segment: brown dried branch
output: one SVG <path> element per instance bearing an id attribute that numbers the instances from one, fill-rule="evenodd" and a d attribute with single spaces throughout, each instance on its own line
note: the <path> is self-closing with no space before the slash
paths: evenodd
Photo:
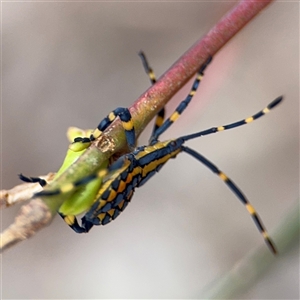
<path id="1" fill-rule="evenodd" d="M 42 188 L 39 183 L 22 183 L 9 190 L 1 190 L 0 193 L 0 209 L 3 209 L 7 207 L 11 206 L 20 202 L 26 201 L 32 198 L 32 197 L 35 193 L 39 192 L 43 189 Z M 46 181 L 50 183 L 53 179 L 55 175 L 55 173 L 47 173 L 49 174 L 42 176 L 38 176 Z"/>
<path id="2" fill-rule="evenodd" d="M 43 200 L 38 198 L 31 201 L 27 204 L 22 206 L 20 211 L 13 224 L 8 227 L 1 235 L 0 242 L 1 252 L 8 248 L 21 241 L 27 239 L 35 234 L 39 230 L 44 227 L 50 224 L 53 216 L 48 207 Z"/>

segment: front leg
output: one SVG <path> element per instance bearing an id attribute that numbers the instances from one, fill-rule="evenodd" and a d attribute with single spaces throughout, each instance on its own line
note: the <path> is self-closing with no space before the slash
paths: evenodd
<path id="1" fill-rule="evenodd" d="M 101 121 L 97 127 L 92 133 L 89 138 L 87 137 L 76 137 L 73 142 L 68 148 L 76 152 L 83 150 L 89 147 L 92 141 L 93 141 L 100 137 L 104 130 L 118 117 L 119 117 L 122 123 L 129 148 L 132 150 L 134 149 L 136 143 L 135 132 L 133 123 L 130 111 L 126 108 L 117 108 L 111 112 L 108 116 Z"/>
<path id="2" fill-rule="evenodd" d="M 19 179 L 25 182 L 32 183 L 38 183 L 43 187 L 47 185 L 47 184 L 46 180 L 43 179 L 39 177 L 29 177 L 22 175 L 24 174 L 19 174 Z"/>

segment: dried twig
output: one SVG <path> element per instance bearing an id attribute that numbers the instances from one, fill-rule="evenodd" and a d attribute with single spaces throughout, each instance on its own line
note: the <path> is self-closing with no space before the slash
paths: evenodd
<path id="1" fill-rule="evenodd" d="M 1 190 L 0 193 L 0 209 L 4 209 L 5 208 L 26 200 L 31 199 L 34 194 L 41 191 L 42 189 L 41 185 L 38 183 L 22 183 L 9 190 Z M 44 176 L 38 176 L 48 182 L 52 181 L 55 175 L 55 173 L 50 173 Z"/>

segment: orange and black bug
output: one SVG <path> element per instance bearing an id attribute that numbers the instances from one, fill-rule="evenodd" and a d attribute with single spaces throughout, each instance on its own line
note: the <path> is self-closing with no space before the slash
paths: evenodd
<path id="1" fill-rule="evenodd" d="M 90 208 L 83 217 L 81 227 L 78 223 L 75 216 L 63 216 L 68 222 L 72 229 L 79 233 L 87 232 L 95 225 L 105 225 L 117 218 L 120 213 L 124 210 L 130 201 L 136 188 L 141 186 L 160 170 L 169 159 L 174 158 L 181 152 L 185 152 L 203 164 L 209 169 L 220 177 L 221 179 L 244 205 L 251 216 L 271 251 L 276 254 L 276 249 L 256 211 L 242 192 L 230 178 L 211 162 L 199 153 L 184 144 L 189 140 L 234 128 L 250 123 L 266 114 L 281 102 L 284 97 L 278 97 L 262 110 L 248 118 L 226 125 L 215 127 L 192 134 L 183 136 L 176 139 L 169 140 L 162 142 L 158 140 L 160 135 L 168 129 L 179 117 L 186 108 L 194 96 L 203 76 L 204 71 L 211 60 L 211 56 L 201 67 L 190 91 L 188 95 L 179 105 L 170 117 L 164 121 L 164 109 L 160 111 L 155 122 L 155 126 L 148 145 L 138 147 L 131 152 L 122 156 L 107 169 L 103 169 L 96 173 L 83 178 L 78 181 L 56 190 L 52 191 L 42 191 L 35 196 L 45 196 L 57 195 L 84 185 L 98 178 L 103 178 L 103 182 L 98 194 Z M 119 115 L 123 125 L 128 143 L 132 148 L 135 143 L 135 139 L 133 123 L 128 109 L 117 109 L 101 122 L 90 138 L 81 138 L 75 139 L 75 143 L 89 143 L 100 135 L 103 130 Z M 155 83 L 155 77 L 143 53 L 140 53 L 146 72 L 148 73 L 152 83 Z"/>

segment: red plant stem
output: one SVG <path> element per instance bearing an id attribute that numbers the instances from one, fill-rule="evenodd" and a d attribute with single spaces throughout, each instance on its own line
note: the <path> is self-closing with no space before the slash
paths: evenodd
<path id="1" fill-rule="evenodd" d="M 163 106 L 171 99 L 174 94 L 182 88 L 185 84 L 197 71 L 210 55 L 212 56 L 220 49 L 251 20 L 265 7 L 270 4 L 273 0 L 242 0 L 226 15 L 202 38 L 198 41 L 172 65 L 170 69 L 163 74 L 159 79 L 155 85 L 150 87 L 133 105 L 130 110 L 134 117 L 134 121 L 137 122 L 138 135 L 148 123 Z"/>

